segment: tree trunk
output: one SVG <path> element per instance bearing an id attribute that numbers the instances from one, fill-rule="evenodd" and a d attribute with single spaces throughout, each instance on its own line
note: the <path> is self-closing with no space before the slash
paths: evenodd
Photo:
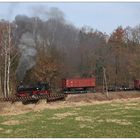
<path id="1" fill-rule="evenodd" d="M 11 44 L 11 40 L 10 36 L 11 32 L 10 29 L 10 25 L 9 23 L 8 32 L 8 60 L 7 64 L 8 62 L 7 67 L 7 96 L 9 96 L 10 92 L 10 65 L 11 63 L 10 58 L 10 54 L 11 48 L 10 50 Z"/>
<path id="2" fill-rule="evenodd" d="M 2 86 L 1 75 L 0 76 L 0 96 L 4 95 L 2 93 Z"/>
<path id="3" fill-rule="evenodd" d="M 7 52 L 6 43 L 4 44 L 5 50 L 5 62 L 4 67 L 5 65 L 4 70 L 4 97 L 8 96 L 7 95 Z"/>

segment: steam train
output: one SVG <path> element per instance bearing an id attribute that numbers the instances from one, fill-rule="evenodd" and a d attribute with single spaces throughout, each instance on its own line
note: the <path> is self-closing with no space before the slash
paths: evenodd
<path id="1" fill-rule="evenodd" d="M 96 78 L 73 78 L 69 79 L 62 79 L 61 90 L 62 93 L 65 94 L 69 94 L 82 93 L 93 92 L 91 93 L 95 92 L 96 84 Z M 38 96 L 43 95 L 49 95 L 51 94 L 50 87 L 48 83 L 44 83 L 38 82 L 38 83 L 30 85 L 23 85 L 22 83 L 17 87 L 17 91 L 16 96 L 19 97 L 25 97 L 30 96 L 34 97 L 40 95 Z M 138 90 L 140 90 L 140 80 L 136 79 L 138 80 L 134 80 L 134 87 L 133 89 Z M 132 90 L 132 88 L 121 88 L 121 90 L 130 90 L 130 89 Z M 117 91 L 114 89 L 107 89 L 110 91 Z"/>
<path id="2" fill-rule="evenodd" d="M 72 93 L 80 93 L 95 92 L 95 88 L 96 84 L 95 82 L 95 78 L 79 78 L 75 79 L 62 79 L 62 83 L 61 92 L 65 94 Z M 44 83 L 38 82 L 38 83 L 30 85 L 23 85 L 23 83 L 19 83 L 21 84 L 17 87 L 17 91 L 16 96 L 19 97 L 33 96 L 34 97 L 38 95 L 49 95 L 51 94 L 50 87 L 48 83 Z"/>

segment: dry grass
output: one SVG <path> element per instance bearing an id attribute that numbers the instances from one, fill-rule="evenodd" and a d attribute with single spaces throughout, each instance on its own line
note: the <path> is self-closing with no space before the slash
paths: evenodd
<path id="1" fill-rule="evenodd" d="M 117 124 L 124 125 L 131 125 L 132 123 L 124 119 L 120 120 L 118 119 L 107 119 L 106 122 L 111 123 L 109 122 L 113 123 L 112 122 Z"/>
<path id="2" fill-rule="evenodd" d="M 87 122 L 85 121 L 90 122 L 94 122 L 94 120 L 88 116 L 86 116 L 82 117 L 84 116 L 79 116 L 75 118 L 76 121 L 80 121 Z"/>
<path id="3" fill-rule="evenodd" d="M 8 120 L 10 121 L 6 121 L 0 124 L 9 125 L 16 125 L 22 123 L 17 120 Z"/>
<path id="4" fill-rule="evenodd" d="M 78 114 L 74 112 L 67 112 L 65 113 L 59 113 L 55 114 L 55 116 L 51 119 L 56 119 L 60 120 L 65 118 L 69 116 L 74 116 Z"/>
<path id="5" fill-rule="evenodd" d="M 29 112 L 37 112 L 46 109 L 55 109 L 69 107 L 75 107 L 89 105 L 98 104 L 111 103 L 111 104 L 111 105 L 115 107 L 118 104 L 112 104 L 113 103 L 115 102 L 119 103 L 124 102 L 124 103 L 130 100 L 139 100 L 140 98 L 140 92 L 135 91 L 131 92 L 133 91 L 129 92 L 119 92 L 109 93 L 110 99 L 107 98 L 104 94 L 100 93 L 83 94 L 77 95 L 69 95 L 66 99 L 66 101 L 59 101 L 51 103 L 47 103 L 46 105 L 45 101 L 40 102 L 39 104 L 34 104 L 24 105 L 23 106 L 21 102 L 13 103 L 15 104 L 5 103 L 0 103 L 0 114 L 3 115 L 14 115 L 23 114 Z M 126 107 L 128 109 L 133 107 L 131 106 L 135 106 L 135 102 L 134 104 Z M 77 108 L 76 108 L 77 110 L 79 109 Z M 120 98 L 121 95 L 121 100 Z"/>

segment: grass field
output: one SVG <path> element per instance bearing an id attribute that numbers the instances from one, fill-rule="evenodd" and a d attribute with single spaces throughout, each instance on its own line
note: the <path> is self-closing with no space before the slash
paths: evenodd
<path id="1" fill-rule="evenodd" d="M 124 137 L 131 138 L 140 137 L 140 99 L 135 99 L 137 100 L 132 100 L 107 103 L 91 105 L 74 107 L 67 107 L 59 109 L 46 109 L 42 111 L 36 112 L 31 112 L 24 114 L 8 116 L 0 116 L 0 137 L 20 137 L 25 138 L 36 137 L 57 138 L 55 137 L 78 138 L 76 137 L 82 138 L 84 137 L 89 138 L 96 137 L 94 138 L 100 137 L 104 137 L 102 138 L 108 137 L 112 138 L 113 137 L 117 138 Z"/>

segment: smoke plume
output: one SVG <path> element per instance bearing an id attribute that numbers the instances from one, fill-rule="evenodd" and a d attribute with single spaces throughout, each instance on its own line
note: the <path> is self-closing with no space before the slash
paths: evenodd
<path id="1" fill-rule="evenodd" d="M 33 16 L 36 17 L 36 16 L 43 20 L 47 20 L 52 19 L 58 20 L 62 22 L 66 21 L 65 20 L 65 15 L 60 9 L 56 7 L 52 7 L 48 8 L 48 7 L 42 5 L 38 5 L 38 7 L 32 7 L 32 9 L 30 10 Z"/>
<path id="2" fill-rule="evenodd" d="M 19 62 L 19 64 L 17 68 L 17 76 L 19 80 L 23 80 L 23 79 L 25 75 L 27 70 L 31 69 L 35 64 L 35 57 L 37 52 L 35 48 L 34 49 L 35 43 L 35 42 L 32 34 L 28 32 L 27 32 L 23 34 L 20 40 L 20 44 L 18 46 L 20 49 L 21 56 Z"/>
<path id="3" fill-rule="evenodd" d="M 19 41 L 18 46 L 18 47 L 21 55 L 19 61 L 19 62 L 16 73 L 17 75 L 18 80 L 23 80 L 27 70 L 31 69 L 35 64 L 36 61 L 35 60 L 36 54 L 37 52 L 35 48 L 35 38 L 33 32 L 33 22 L 32 18 L 28 18 L 27 16 L 16 16 L 16 25 L 17 23 L 16 36 L 18 37 L 17 40 Z"/>
<path id="4" fill-rule="evenodd" d="M 17 79 L 20 81 L 24 80 L 24 77 L 27 71 L 33 67 L 36 63 L 35 59 L 36 57 L 37 51 L 35 45 L 36 47 L 36 41 L 38 36 L 39 38 L 39 32 L 38 21 L 39 23 L 38 18 L 39 20 L 41 16 L 42 15 L 43 17 L 46 16 L 48 20 L 50 19 L 54 19 L 59 21 L 64 22 L 64 16 L 62 11 L 61 11 L 57 8 L 43 9 L 45 8 L 40 8 L 38 9 L 34 9 L 35 16 L 33 17 L 28 17 L 24 15 L 19 15 L 15 17 L 15 22 L 17 26 L 16 33 L 15 32 L 16 39 L 18 43 L 18 45 L 17 45 L 20 51 L 21 56 L 20 57 L 19 62 L 16 73 L 17 75 Z M 41 20 L 40 20 L 42 25 L 46 22 L 42 20 Z M 48 29 L 47 27 L 43 29 L 44 31 L 43 31 L 44 33 L 47 28 Z M 37 13 L 41 14 L 40 16 Z M 37 32 L 38 29 L 38 34 Z M 47 31 L 48 33 L 48 30 Z"/>

